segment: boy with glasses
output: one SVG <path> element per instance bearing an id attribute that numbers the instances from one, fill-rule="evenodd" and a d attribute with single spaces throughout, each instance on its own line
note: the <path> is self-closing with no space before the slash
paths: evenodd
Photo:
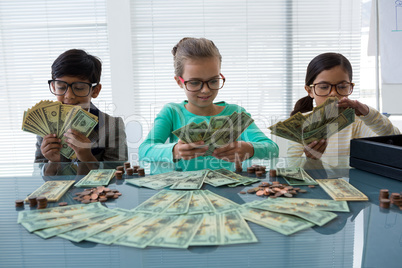
<path id="1" fill-rule="evenodd" d="M 117 117 L 113 117 L 100 111 L 97 107 L 92 104 L 91 100 L 99 95 L 102 87 L 100 81 L 102 67 L 101 62 L 98 58 L 89 54 L 82 50 L 72 49 L 61 54 L 54 62 L 51 68 L 52 80 L 48 81 L 50 92 L 56 96 L 57 101 L 67 105 L 77 105 L 88 111 L 98 117 L 99 122 L 88 137 L 75 130 L 69 129 L 64 135 L 66 138 L 66 142 L 74 151 L 78 160 L 82 162 L 113 161 L 126 161 L 128 158 L 125 129 L 123 120 Z M 60 154 L 61 144 L 61 140 L 54 134 L 50 134 L 43 137 L 38 136 L 36 146 L 35 162 L 67 162 L 72 161 Z"/>

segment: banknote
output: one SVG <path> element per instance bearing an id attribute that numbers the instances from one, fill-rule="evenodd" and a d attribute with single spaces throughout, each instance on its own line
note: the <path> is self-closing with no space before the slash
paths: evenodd
<path id="1" fill-rule="evenodd" d="M 316 185 L 318 184 L 303 168 L 299 167 L 295 167 L 289 168 L 277 168 L 278 176 L 282 176 L 287 182 L 290 185 Z"/>
<path id="2" fill-rule="evenodd" d="M 183 214 L 187 213 L 188 210 L 191 202 L 193 193 L 191 191 L 187 191 L 184 196 L 174 202 L 162 212 L 165 214 Z"/>
<path id="3" fill-rule="evenodd" d="M 114 177 L 115 173 L 115 169 L 98 169 L 94 170 L 91 170 L 88 174 L 75 184 L 75 187 L 88 187 L 105 186 L 109 184 L 110 180 Z"/>
<path id="4" fill-rule="evenodd" d="M 85 240 L 98 243 L 109 245 L 120 238 L 122 236 L 126 234 L 129 230 L 134 228 L 141 223 L 155 216 L 153 214 L 137 212 L 135 211 L 130 211 L 126 219 L 121 222 L 116 223 L 112 225 L 106 229 L 85 239 Z"/>
<path id="5" fill-rule="evenodd" d="M 187 213 L 188 214 L 193 214 L 206 213 L 215 212 L 215 209 L 213 205 L 209 199 L 205 195 L 203 190 L 194 190 L 193 192 L 192 190 L 192 195 Z"/>
<path id="6" fill-rule="evenodd" d="M 230 184 L 237 184 L 238 182 L 238 180 L 233 179 L 221 173 L 211 170 L 209 170 L 204 179 L 204 182 L 212 186 L 217 187 Z"/>
<path id="7" fill-rule="evenodd" d="M 172 189 L 178 189 L 185 190 L 196 189 L 200 189 L 202 186 L 204 182 L 205 177 L 208 172 L 208 170 L 201 170 L 199 171 L 192 171 L 184 173 L 187 175 L 185 178 L 186 179 L 178 180 L 169 188 Z"/>
<path id="8" fill-rule="evenodd" d="M 222 168 L 223 169 L 214 170 L 214 172 L 217 172 L 225 176 L 232 178 L 232 179 L 238 181 L 234 183 L 227 186 L 231 187 L 235 187 L 239 185 L 248 185 L 260 181 L 259 179 L 251 177 L 246 177 L 239 174 L 233 172 L 229 170 Z"/>
<path id="9" fill-rule="evenodd" d="M 74 158 L 76 153 L 66 144 L 64 134 L 68 129 L 72 128 L 81 132 L 88 137 L 90 133 L 98 121 L 98 117 L 83 109 L 79 106 L 61 104 L 61 102 L 44 100 L 37 103 L 26 111 L 24 111 L 22 123 L 22 130 L 44 137 L 49 134 L 56 134 L 57 138 L 62 139 L 62 147 L 60 153 L 67 158 Z"/>
<path id="10" fill-rule="evenodd" d="M 251 230 L 246 222 L 241 215 L 236 209 L 232 211 L 226 211 L 221 214 L 222 217 L 221 224 L 223 227 L 223 239 L 222 243 L 225 245 L 233 244 L 246 243 L 253 243 L 258 241 L 254 234 Z"/>
<path id="11" fill-rule="evenodd" d="M 314 141 L 323 139 L 327 139 L 336 133 L 348 126 L 355 121 L 355 113 L 354 109 L 337 107 L 338 99 L 334 97 L 328 97 L 324 103 L 314 108 L 312 112 L 304 115 L 299 112 L 282 122 L 281 121 L 269 127 L 272 134 L 303 144 L 309 144 Z"/>
<path id="12" fill-rule="evenodd" d="M 316 179 L 319 184 L 334 200 L 339 201 L 369 201 L 368 197 L 349 183 L 343 179 Z"/>
<path id="13" fill-rule="evenodd" d="M 162 190 L 153 196 L 149 199 L 139 205 L 139 206 L 135 208 L 135 211 L 150 213 L 161 213 L 173 203 L 184 196 L 187 193 L 183 191 Z"/>
<path id="14" fill-rule="evenodd" d="M 38 196 L 46 197 L 49 202 L 55 202 L 59 200 L 75 182 L 74 180 L 62 180 L 60 181 L 48 181 L 46 182 L 31 194 L 25 199 L 25 202 L 28 202 L 28 198 L 31 197 L 40 197 Z"/>
<path id="15" fill-rule="evenodd" d="M 138 224 L 133 228 L 126 232 L 118 239 L 114 243 L 114 244 L 132 247 L 145 248 L 148 244 L 152 242 L 160 232 L 165 231 L 169 225 L 177 219 L 177 216 L 168 215 L 164 215 L 160 214 L 161 215 L 157 215 Z"/>
<path id="16" fill-rule="evenodd" d="M 204 214 L 203 220 L 196 233 L 190 242 L 189 246 L 204 246 L 221 245 L 223 242 L 223 231 L 221 222 L 222 218 L 220 214 L 212 213 Z"/>
<path id="17" fill-rule="evenodd" d="M 247 220 L 255 223 L 285 235 L 290 235 L 310 227 L 314 226 L 314 224 L 310 222 L 294 216 L 273 212 L 268 211 L 255 208 L 248 205 L 244 205 L 240 211 L 241 215 Z"/>
<path id="18" fill-rule="evenodd" d="M 152 246 L 166 247 L 179 248 L 187 248 L 202 222 L 204 215 L 202 214 L 195 214 L 191 215 L 181 215 L 176 218 L 163 232 L 159 232 L 153 240 L 147 245 Z"/>
<path id="19" fill-rule="evenodd" d="M 263 203 L 269 203 L 274 204 L 287 205 L 300 208 L 308 209 L 312 209 L 325 211 L 348 212 L 350 212 L 348 205 L 346 201 L 338 201 L 326 199 L 318 199 L 296 198 L 278 198 L 274 199 L 270 198 L 258 202 Z"/>
<path id="20" fill-rule="evenodd" d="M 237 210 L 239 207 L 240 206 L 236 203 L 232 201 L 214 193 L 208 190 L 204 190 L 204 194 L 209 200 L 212 204 L 216 212 L 217 213 L 221 213 L 227 211 L 233 210 Z"/>

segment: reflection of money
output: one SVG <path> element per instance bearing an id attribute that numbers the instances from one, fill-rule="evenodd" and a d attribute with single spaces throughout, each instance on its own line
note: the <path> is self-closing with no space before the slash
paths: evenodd
<path id="1" fill-rule="evenodd" d="M 334 200 L 339 201 L 343 200 L 348 201 L 368 201 L 368 197 L 361 192 L 349 183 L 342 179 L 317 179 L 317 181 L 322 188 L 331 196 Z"/>
<path id="2" fill-rule="evenodd" d="M 42 196 L 46 197 L 49 202 L 55 202 L 59 200 L 65 193 L 75 182 L 74 180 L 65 180 L 63 181 L 48 181 L 46 182 L 40 187 L 31 194 L 25 199 L 25 202 L 28 202 L 28 198 L 31 197 L 37 197 Z"/>

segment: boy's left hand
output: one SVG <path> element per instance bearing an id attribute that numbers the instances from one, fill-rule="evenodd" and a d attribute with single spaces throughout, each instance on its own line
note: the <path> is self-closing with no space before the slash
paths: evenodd
<path id="1" fill-rule="evenodd" d="M 84 135 L 80 132 L 72 129 L 69 129 L 64 135 L 66 138 L 66 143 L 74 150 L 77 157 L 81 162 L 90 162 L 97 161 L 96 159 L 93 155 L 91 151 L 91 141 Z"/>
<path id="2" fill-rule="evenodd" d="M 360 102 L 356 100 L 351 100 L 346 97 L 344 97 L 338 101 L 338 107 L 350 108 L 354 108 L 355 110 L 355 114 L 358 116 L 364 116 L 368 114 L 369 113 L 369 109 L 367 105 L 363 104 Z"/>
<path id="3" fill-rule="evenodd" d="M 244 141 L 236 141 L 219 148 L 214 150 L 212 156 L 229 162 L 237 162 L 235 163 L 241 162 L 253 156 L 254 154 L 254 150 L 253 145 L 249 143 Z"/>

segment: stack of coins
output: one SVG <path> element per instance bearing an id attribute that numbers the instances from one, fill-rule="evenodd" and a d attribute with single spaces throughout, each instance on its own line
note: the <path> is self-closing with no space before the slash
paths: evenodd
<path id="1" fill-rule="evenodd" d="M 32 196 L 28 198 L 29 206 L 32 207 L 36 207 L 37 205 L 37 198 L 34 196 Z"/>
<path id="2" fill-rule="evenodd" d="M 85 204 L 92 202 L 105 202 L 109 199 L 116 199 L 120 196 L 122 195 L 118 190 L 114 189 L 110 189 L 103 186 L 99 186 L 97 187 L 89 189 L 86 189 L 82 192 L 75 193 L 76 197 L 72 198 Z"/>
<path id="3" fill-rule="evenodd" d="M 247 168 L 247 173 L 250 174 L 254 174 L 255 172 L 255 167 L 252 166 Z"/>
<path id="4" fill-rule="evenodd" d="M 133 166 L 133 171 L 134 173 L 138 173 L 138 168 L 139 170 L 140 166 L 136 165 Z"/>
<path id="5" fill-rule="evenodd" d="M 382 208 L 386 208 L 386 209 L 390 208 L 390 203 L 391 203 L 390 199 L 388 199 L 382 198 L 384 199 L 380 199 L 380 207 Z"/>
<path id="6" fill-rule="evenodd" d="M 39 209 L 43 209 L 47 207 L 47 198 L 43 196 L 39 196 L 41 197 L 37 197 L 37 208 Z"/>
<path id="7" fill-rule="evenodd" d="M 121 178 L 122 180 L 123 175 L 123 171 L 119 170 L 118 169 L 115 173 L 116 179 L 120 180 Z"/>
<path id="8" fill-rule="evenodd" d="M 382 199 L 388 199 L 389 197 L 389 190 L 387 189 L 382 189 L 381 188 L 379 197 L 380 201 Z"/>
<path id="9" fill-rule="evenodd" d="M 263 174 L 266 174 L 266 166 L 259 166 L 259 170 L 262 171 Z"/>
<path id="10" fill-rule="evenodd" d="M 132 175 L 134 174 L 134 169 L 132 168 L 126 168 L 126 171 L 127 175 L 131 176 Z"/>
<path id="11" fill-rule="evenodd" d="M 402 210 L 402 199 L 401 194 L 397 193 L 391 193 L 391 195 L 389 195 L 389 190 L 387 189 L 381 189 L 380 191 L 379 198 L 380 204 L 379 204 L 381 208 L 386 208 L 386 209 L 390 208 L 391 204 L 393 204 L 397 206 Z"/>
<path id="12" fill-rule="evenodd" d="M 291 186 L 287 184 L 281 184 L 277 181 L 275 181 L 271 184 L 267 182 L 262 182 L 259 186 L 252 188 L 246 191 L 250 194 L 254 194 L 254 193 L 258 196 L 268 196 L 272 198 L 281 197 L 279 196 L 292 197 L 297 194 L 300 193 L 304 193 L 308 191 L 301 189 L 300 188 Z M 244 194 L 246 193 L 246 192 L 242 191 L 239 193 Z"/>
<path id="13" fill-rule="evenodd" d="M 270 176 L 271 177 L 276 177 L 277 175 L 276 170 L 274 169 L 270 169 L 270 174 L 269 172 Z"/>
<path id="14" fill-rule="evenodd" d="M 24 200 L 16 200 L 15 202 L 15 206 L 18 207 L 24 207 Z"/>
<path id="15" fill-rule="evenodd" d="M 124 167 L 125 166 L 118 166 L 117 165 L 116 170 L 121 171 L 122 171 L 123 175 L 125 170 Z"/>
<path id="16" fill-rule="evenodd" d="M 258 177 L 262 177 L 263 176 L 263 172 L 261 171 L 257 171 L 255 173 L 257 178 Z"/>
<path id="17" fill-rule="evenodd" d="M 138 168 L 137 171 L 138 171 L 138 175 L 141 176 L 145 176 L 145 172 L 144 168 Z"/>
<path id="18" fill-rule="evenodd" d="M 130 168 L 131 165 L 130 162 L 126 162 L 125 161 L 124 166 L 125 169 Z"/>

